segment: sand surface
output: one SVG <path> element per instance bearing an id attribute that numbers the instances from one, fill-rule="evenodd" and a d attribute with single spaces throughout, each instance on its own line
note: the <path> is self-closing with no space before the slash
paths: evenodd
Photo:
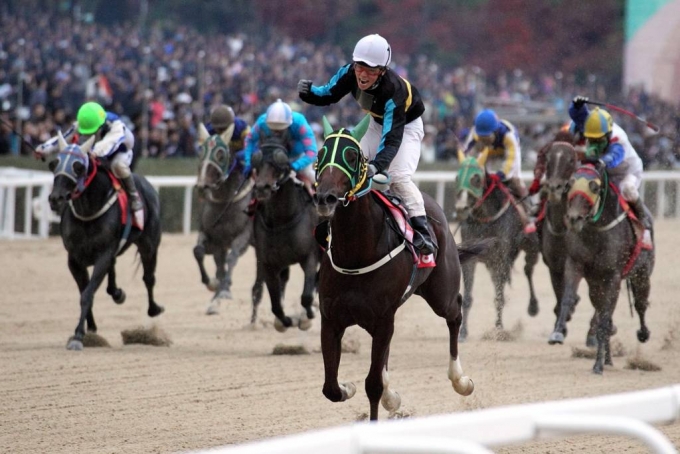
<path id="1" fill-rule="evenodd" d="M 96 294 L 94 312 L 100 334 L 110 342 L 111 348 L 88 348 L 79 353 L 64 349 L 79 317 L 78 290 L 66 266 L 66 253 L 59 238 L 42 241 L 0 242 L 0 453 L 166 453 L 219 446 L 351 423 L 369 411 L 363 384 L 370 362 L 370 337 L 358 328 L 350 328 L 345 336 L 360 345 L 359 353 L 343 355 L 339 378 L 357 383 L 357 395 L 346 403 L 333 404 L 322 395 L 323 373 L 318 320 L 309 332 L 290 330 L 282 335 L 274 331 L 267 295 L 260 309 L 259 329 L 249 329 L 250 291 L 255 266 L 253 249 L 248 251 L 234 272 L 234 300 L 223 302 L 219 316 L 204 316 L 211 294 L 202 286 L 192 254 L 196 236 L 165 235 L 160 249 L 155 299 L 167 309 L 157 320 L 146 317 L 146 292 L 132 252 L 118 259 L 118 283 L 128 294 L 124 306 L 115 305 L 102 287 Z M 572 358 L 572 346 L 583 347 L 592 308 L 582 285 L 581 299 L 564 346 L 549 346 L 547 340 L 554 322 L 554 301 L 546 267 L 540 261 L 535 277 L 541 312 L 534 318 L 527 316 L 528 290 L 520 262 L 516 263 L 504 317 L 505 328 L 520 335 L 514 342 L 483 340 L 494 324 L 493 293 L 486 268 L 478 266 L 473 311 L 470 317 L 470 339 L 460 349 L 465 372 L 475 380 L 475 394 L 465 399 L 454 393 L 447 378 L 447 327 L 418 296 L 410 299 L 398 313 L 390 360 L 392 387 L 401 394 L 404 413 L 418 416 L 447 413 L 495 406 L 606 394 L 659 387 L 680 382 L 680 276 L 676 254 L 680 254 L 680 222 L 664 221 L 657 225 L 658 254 L 647 321 L 653 335 L 647 344 L 639 345 L 634 332 L 640 327 L 637 317 L 631 318 L 624 286 L 615 315 L 619 340 L 628 353 L 600 376 L 591 373 L 593 360 Z M 585 436 L 499 448 L 502 453 L 619 452 L 647 452 L 643 445 L 623 437 Z M 121 330 L 154 324 L 166 332 L 174 342 L 170 348 L 122 344 Z M 295 267 L 286 297 L 287 311 L 298 311 L 303 274 Z M 658 373 L 626 370 L 627 357 L 638 353 L 663 368 Z M 303 345 L 313 353 L 301 356 L 273 356 L 272 351 L 279 343 Z M 676 445 L 680 444 L 680 423 L 660 428 Z"/>

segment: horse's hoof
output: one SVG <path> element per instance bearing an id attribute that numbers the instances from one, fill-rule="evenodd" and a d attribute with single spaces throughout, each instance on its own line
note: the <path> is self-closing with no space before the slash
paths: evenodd
<path id="1" fill-rule="evenodd" d="M 460 395 L 465 396 L 469 396 L 474 390 L 474 383 L 472 379 L 467 376 L 463 376 L 456 381 L 452 382 L 452 385 L 455 391 Z"/>
<path id="2" fill-rule="evenodd" d="M 532 299 L 530 302 L 528 309 L 528 314 L 533 317 L 537 315 L 539 313 L 539 309 L 538 302 L 536 299 Z"/>
<path id="3" fill-rule="evenodd" d="M 548 342 L 551 345 L 558 344 L 562 345 L 564 343 L 565 337 L 561 332 L 554 331 L 550 336 Z"/>
<path id="4" fill-rule="evenodd" d="M 612 336 L 616 335 L 618 331 L 617 327 L 613 324 L 612 323 L 610 330 L 610 336 Z"/>
<path id="5" fill-rule="evenodd" d="M 595 364 L 593 368 L 593 373 L 599 375 L 603 375 L 603 366 L 596 364 Z"/>
<path id="6" fill-rule="evenodd" d="M 458 341 L 459 343 L 463 343 L 466 342 L 467 338 L 467 334 L 465 334 L 461 332 L 460 334 L 459 332 Z"/>
<path id="7" fill-rule="evenodd" d="M 77 339 L 73 337 L 70 337 L 66 347 L 68 351 L 69 350 L 78 351 L 82 351 L 84 347 L 82 341 Z"/>
<path id="8" fill-rule="evenodd" d="M 592 348 L 597 347 L 597 339 L 595 335 L 588 335 L 586 341 L 586 347 Z"/>
<path id="9" fill-rule="evenodd" d="M 149 317 L 154 317 L 159 315 L 163 313 L 164 311 L 164 307 L 154 303 L 153 304 L 149 306 L 147 313 Z"/>
<path id="10" fill-rule="evenodd" d="M 400 408 L 401 402 L 401 398 L 398 392 L 387 389 L 383 394 L 381 398 L 381 403 L 383 407 L 386 410 L 390 412 L 395 412 Z"/>
<path id="11" fill-rule="evenodd" d="M 124 303 L 126 299 L 126 294 L 123 289 L 117 289 L 112 296 L 113 301 L 117 304 L 119 304 L 119 305 Z"/>
<path id="12" fill-rule="evenodd" d="M 231 300 L 233 297 L 231 291 L 227 289 L 222 289 L 224 290 L 220 290 L 218 294 L 214 297 L 220 299 L 224 299 Z"/>
<path id="13" fill-rule="evenodd" d="M 215 292 L 219 288 L 220 284 L 219 280 L 216 278 L 214 277 L 210 279 L 206 286 L 207 286 L 208 290 Z"/>
<path id="14" fill-rule="evenodd" d="M 303 331 L 306 331 L 310 329 L 313 323 L 313 321 L 309 319 L 306 315 L 307 314 L 303 314 L 299 321 L 298 328 Z"/>
<path id="15" fill-rule="evenodd" d="M 219 311 L 220 301 L 218 298 L 213 298 L 215 299 L 212 299 L 206 311 L 206 315 L 215 315 L 219 314 L 220 310 Z"/>
<path id="16" fill-rule="evenodd" d="M 288 327 L 277 317 L 275 317 L 274 322 L 274 327 L 278 332 L 282 333 L 286 332 L 286 331 Z"/>
<path id="17" fill-rule="evenodd" d="M 639 342 L 644 343 L 648 341 L 650 337 L 650 332 L 649 330 L 645 328 L 637 331 L 637 337 L 639 341 Z"/>
<path id="18" fill-rule="evenodd" d="M 340 383 L 339 385 L 343 395 L 343 397 L 342 401 L 347 400 L 351 398 L 355 395 L 356 391 L 356 387 L 353 382 L 350 382 L 346 383 Z"/>

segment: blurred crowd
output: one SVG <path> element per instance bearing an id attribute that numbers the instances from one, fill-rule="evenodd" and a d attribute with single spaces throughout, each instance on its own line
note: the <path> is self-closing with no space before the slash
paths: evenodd
<path id="1" fill-rule="evenodd" d="M 69 16 L 56 16 L 34 12 L 30 17 L 0 16 L 0 148 L 0 154 L 31 154 L 30 149 L 70 125 L 80 104 L 92 98 L 123 117 L 136 135 L 136 155 L 154 158 L 191 157 L 196 155 L 196 124 L 207 120 L 211 109 L 222 102 L 231 105 L 239 116 L 251 123 L 278 97 L 306 115 L 318 135 L 322 115 L 327 115 L 332 124 L 354 125 L 362 116 L 357 104 L 348 98 L 331 107 L 319 108 L 300 103 L 295 86 L 300 78 L 311 79 L 318 85 L 325 83 L 352 55 L 338 47 L 268 34 L 260 36 L 206 34 L 184 27 L 154 25 L 143 31 L 138 24 L 105 27 Z M 422 55 L 404 55 L 395 49 L 393 68 L 417 86 L 426 104 L 426 136 L 421 160 L 428 162 L 456 160 L 456 151 L 479 108 L 497 107 L 500 114 L 519 125 L 526 169 L 531 164 L 536 152 L 568 118 L 566 109 L 572 96 L 580 94 L 621 106 L 661 126 L 663 133 L 654 135 L 632 118 L 615 114 L 615 119 L 626 129 L 647 167 L 675 168 L 679 162 L 680 105 L 670 105 L 636 88 L 623 94 L 615 93 L 593 75 L 580 85 L 575 76 L 559 74 L 525 74 L 520 69 L 487 76 L 479 67 L 446 68 Z M 23 142 L 12 130 L 21 132 L 27 143 Z"/>

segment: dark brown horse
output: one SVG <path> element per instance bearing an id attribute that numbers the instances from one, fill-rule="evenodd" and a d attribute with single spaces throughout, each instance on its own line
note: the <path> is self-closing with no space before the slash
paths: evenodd
<path id="1" fill-rule="evenodd" d="M 579 166 L 570 181 L 566 216 L 568 229 L 565 239 L 567 254 L 564 270 L 564 287 L 559 316 L 551 340 L 558 343 L 563 343 L 567 319 L 576 302 L 578 285 L 582 278 L 588 283 L 590 300 L 596 311 L 597 323 L 597 355 L 593 369 L 595 373 L 602 374 L 604 364 L 612 365 L 610 342 L 613 327 L 612 318 L 619 294 L 622 279 L 628 278 L 641 324 L 636 336 L 640 342 L 646 342 L 651 334 L 645 323 L 645 313 L 649 303 L 650 279 L 654 264 L 654 250 L 641 250 L 637 256 L 639 244 L 633 226 L 626 218 L 628 207 L 622 208 L 620 195 L 613 185 L 609 184 L 606 172 L 601 172 L 590 164 Z"/>
<path id="2" fill-rule="evenodd" d="M 512 267 L 521 250 L 525 250 L 525 262 L 524 271 L 529 284 L 530 294 L 528 314 L 535 317 L 539 310 L 533 283 L 533 270 L 539 259 L 540 245 L 536 234 L 524 235 L 521 217 L 514 205 L 518 203 L 508 189 L 495 175 L 487 173 L 475 158 L 469 157 L 461 162 L 456 184 L 456 214 L 460 224 L 462 242 L 479 241 L 485 239 L 494 239 L 494 248 L 480 260 L 486 265 L 494 284 L 496 316 L 495 327 L 503 329 L 502 315 L 505 304 L 504 287 L 510 282 Z M 464 341 L 468 336 L 467 321 L 473 300 L 472 293 L 476 264 L 475 260 L 464 263 L 462 268 L 464 285 L 463 304 L 463 320 L 459 340 Z"/>
<path id="3" fill-rule="evenodd" d="M 423 297 L 438 316 L 445 319 L 449 329 L 449 362 L 448 375 L 456 392 L 467 396 L 475 389 L 472 380 L 463 374 L 458 349 L 458 334 L 461 324 L 460 261 L 482 250 L 458 250 L 443 212 L 433 199 L 424 194 L 426 212 L 438 246 L 435 268 L 420 268 L 395 223 L 370 190 L 370 181 L 367 177 L 367 162 L 361 151 L 359 142 L 369 126 L 367 117 L 352 131 L 341 129 L 335 132 L 324 117 L 324 144 L 319 153 L 317 164 L 318 185 L 315 200 L 319 214 L 329 220 L 330 241 L 321 265 L 319 287 L 321 322 L 321 341 L 325 372 L 323 394 L 333 402 L 345 401 L 356 393 L 354 383 L 338 383 L 338 372 L 341 355 L 341 340 L 347 327 L 358 324 L 372 336 L 371 366 L 364 386 L 370 403 L 370 420 L 377 420 L 379 401 L 389 411 L 397 411 L 401 402 L 399 395 L 389 388 L 388 361 L 390 344 L 394 331 L 394 320 L 397 309 L 414 293 Z"/>
<path id="4" fill-rule="evenodd" d="M 199 126 L 199 142 L 202 151 L 196 187 L 202 199 L 198 240 L 193 252 L 199 267 L 202 282 L 214 293 L 207 310 L 207 315 L 218 314 L 221 299 L 231 299 L 232 274 L 238 260 L 252 242 L 253 232 L 252 219 L 244 212 L 252 196 L 253 180 L 244 174 L 239 159 L 228 145 L 233 132 L 233 125 L 221 134 L 210 135 L 202 122 Z M 253 289 L 253 309 L 250 323 L 256 322 L 257 306 L 261 297 L 263 286 L 262 279 L 256 279 Z M 210 278 L 205 270 L 204 259 L 206 254 L 213 256 L 216 268 L 216 278 Z"/>

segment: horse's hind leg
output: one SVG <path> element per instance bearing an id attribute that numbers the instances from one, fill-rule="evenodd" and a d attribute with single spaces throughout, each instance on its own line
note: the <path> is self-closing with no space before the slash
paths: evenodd
<path id="1" fill-rule="evenodd" d="M 149 317 L 154 317 L 161 314 L 164 310 L 163 306 L 157 304 L 154 299 L 153 294 L 153 290 L 155 283 L 155 271 L 157 263 L 157 254 L 158 244 L 154 245 L 147 241 L 138 243 L 138 248 L 140 253 L 143 269 L 143 280 L 147 289 L 148 299 L 148 308 L 147 313 Z"/>
<path id="2" fill-rule="evenodd" d="M 502 315 L 505 303 L 504 290 L 506 283 L 509 279 L 510 269 L 509 264 L 501 263 L 496 264 L 492 264 L 489 269 L 495 292 L 495 298 L 494 300 L 496 312 L 496 319 L 495 326 L 499 329 L 503 329 Z"/>
<path id="3" fill-rule="evenodd" d="M 116 277 L 115 266 L 116 262 L 114 258 L 113 264 L 112 262 L 108 275 L 107 292 L 112 298 L 116 304 L 123 304 L 126 299 L 126 294 L 121 288 L 117 287 L 116 281 Z"/>
<path id="4" fill-rule="evenodd" d="M 640 272 L 629 279 L 631 284 L 634 300 L 635 308 L 640 320 L 640 330 L 637 331 L 637 337 L 639 342 L 643 343 L 650 339 L 650 331 L 646 325 L 645 320 L 645 314 L 649 304 L 648 300 L 651 287 L 649 275 L 645 272 L 644 273 Z"/>
<path id="5" fill-rule="evenodd" d="M 525 264 L 524 271 L 529 284 L 530 296 L 530 300 L 528 308 L 528 314 L 531 316 L 536 316 L 539 311 L 538 301 L 535 292 L 533 281 L 533 273 L 535 266 L 538 262 L 539 258 L 539 252 L 537 243 L 534 247 L 533 241 L 525 251 Z"/>
<path id="6" fill-rule="evenodd" d="M 477 262 L 476 260 L 469 260 L 461 265 L 464 289 L 464 294 L 462 302 L 462 322 L 460 330 L 459 339 L 462 343 L 466 340 L 468 335 L 468 319 L 473 300 L 472 291 L 474 280 L 475 270 Z"/>
<path id="7" fill-rule="evenodd" d="M 252 300 L 252 304 L 251 323 L 253 326 L 256 322 L 258 309 L 261 302 L 263 291 L 263 279 L 260 273 L 260 268 L 258 265 L 257 269 L 255 282 L 252 288 L 251 294 Z"/>
<path id="8" fill-rule="evenodd" d="M 354 384 L 350 382 L 341 384 L 338 381 L 338 373 L 341 356 L 341 341 L 345 331 L 345 327 L 339 327 L 335 325 L 328 319 L 322 316 L 321 325 L 321 346 L 323 359 L 324 363 L 325 377 L 323 388 L 323 393 L 326 398 L 333 402 L 341 402 L 351 398 L 356 392 L 356 388 Z"/>
<path id="9" fill-rule="evenodd" d="M 395 392 L 389 390 L 389 377 L 387 371 L 387 365 L 389 353 L 389 347 L 394 331 L 394 318 L 392 314 L 378 321 L 374 324 L 375 328 L 372 333 L 372 341 L 371 364 L 368 375 L 365 381 L 365 390 L 370 403 L 370 420 L 374 421 L 378 419 L 379 404 L 381 400 L 394 411 L 398 409 L 401 401 L 399 395 Z"/>

